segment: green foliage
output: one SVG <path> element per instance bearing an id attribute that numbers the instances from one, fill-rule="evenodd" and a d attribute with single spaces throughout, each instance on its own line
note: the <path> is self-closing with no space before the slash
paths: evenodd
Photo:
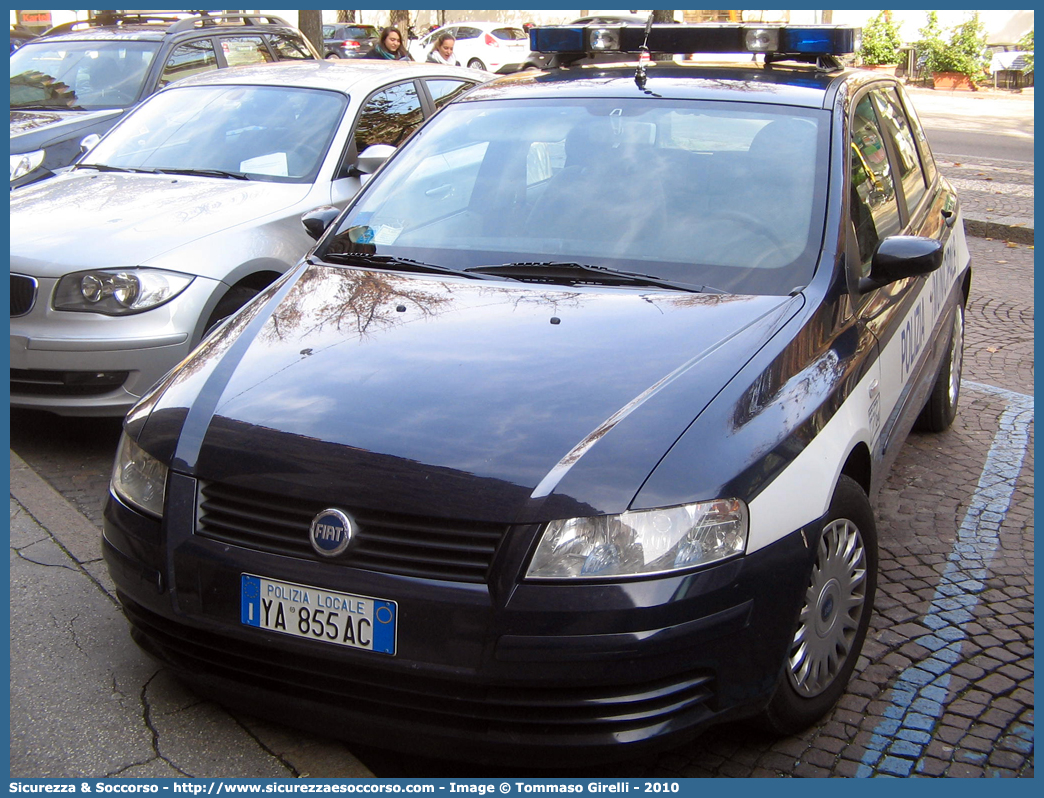
<path id="1" fill-rule="evenodd" d="M 984 56 L 986 45 L 984 27 L 976 13 L 952 30 L 948 40 L 944 39 L 942 30 L 935 11 L 930 11 L 928 15 L 926 26 L 919 31 L 922 38 L 916 44 L 918 53 L 925 58 L 924 67 L 929 73 L 951 72 L 960 73 L 974 79 L 983 75 L 985 68 Z"/>
<path id="2" fill-rule="evenodd" d="M 892 18 L 891 11 L 885 10 L 874 17 L 863 27 L 860 54 L 863 64 L 869 65 L 896 64 L 900 61 L 900 50 L 902 43 L 898 27 Z"/>
<path id="3" fill-rule="evenodd" d="M 1025 57 L 1027 66 L 1025 72 L 1028 73 L 1033 73 L 1033 65 L 1034 35 L 1033 29 L 1016 42 L 1018 49 L 1032 54 Z"/>

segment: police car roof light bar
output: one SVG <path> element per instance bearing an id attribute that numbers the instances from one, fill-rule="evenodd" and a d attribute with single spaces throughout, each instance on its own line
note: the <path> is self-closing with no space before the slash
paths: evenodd
<path id="1" fill-rule="evenodd" d="M 851 54 L 857 51 L 861 42 L 861 29 L 856 27 L 815 25 L 809 26 L 722 24 L 657 24 L 652 26 L 646 38 L 646 25 L 636 24 L 534 27 L 530 31 L 531 50 L 550 54 L 588 54 L 611 51 L 629 53 L 641 53 L 644 46 L 654 52 L 678 54 L 703 53 L 761 53 L 769 55 L 838 56 Z"/>

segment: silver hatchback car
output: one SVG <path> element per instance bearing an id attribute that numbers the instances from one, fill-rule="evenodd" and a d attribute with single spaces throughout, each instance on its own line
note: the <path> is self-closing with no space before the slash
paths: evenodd
<path id="1" fill-rule="evenodd" d="M 149 387 L 186 356 L 205 334 L 294 265 L 313 243 L 301 222 L 302 215 L 320 206 L 342 207 L 354 196 L 368 167 L 359 157 L 370 145 L 399 145 L 435 110 L 491 76 L 470 70 L 430 64 L 358 61 L 349 63 L 307 62 L 224 70 L 180 81 L 153 96 L 117 125 L 67 173 L 11 193 L 11 405 L 71 415 L 123 415 Z"/>

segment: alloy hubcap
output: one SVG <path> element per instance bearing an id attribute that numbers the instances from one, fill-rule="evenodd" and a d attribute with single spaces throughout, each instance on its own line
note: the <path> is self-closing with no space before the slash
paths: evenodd
<path id="1" fill-rule="evenodd" d="M 788 675 L 792 685 L 801 696 L 811 698 L 824 692 L 834 681 L 848 659 L 855 639 L 866 598 L 866 553 L 858 528 L 848 519 L 838 519 L 824 529 L 790 653 Z"/>

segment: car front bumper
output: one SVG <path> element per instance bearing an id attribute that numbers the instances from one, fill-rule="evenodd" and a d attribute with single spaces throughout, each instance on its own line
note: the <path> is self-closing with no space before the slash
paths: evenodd
<path id="1" fill-rule="evenodd" d="M 48 304 L 55 280 L 41 279 L 35 304 L 27 314 L 11 318 L 10 331 L 11 407 L 46 410 L 64 415 L 99 416 L 119 416 L 125 414 L 147 390 L 190 352 L 199 318 L 219 283 L 197 277 L 183 293 L 164 305 L 142 313 L 117 318 L 98 314 L 55 311 Z"/>
<path id="2" fill-rule="evenodd" d="M 172 474 L 164 522 L 146 518 L 110 494 L 105 516 L 104 554 L 138 644 L 204 694 L 228 705 L 343 738 L 383 747 L 489 762 L 516 763 L 529 754 L 548 765 L 612 759 L 682 742 L 712 722 L 753 714 L 769 700 L 783 666 L 812 557 L 800 531 L 747 557 L 681 575 L 622 583 L 574 584 L 531 583 L 513 578 L 508 586 L 492 574 L 487 584 L 462 584 L 390 575 L 230 546 L 192 534 L 196 480 Z M 392 657 L 259 630 L 240 623 L 242 573 L 392 600 L 398 604 L 398 648 Z"/>

